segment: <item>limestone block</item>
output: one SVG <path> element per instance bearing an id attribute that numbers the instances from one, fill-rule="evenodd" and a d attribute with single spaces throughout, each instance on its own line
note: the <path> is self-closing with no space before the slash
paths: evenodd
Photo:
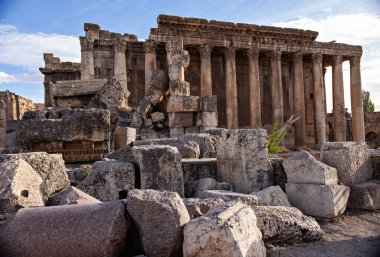
<path id="1" fill-rule="evenodd" d="M 144 145 L 140 146 L 135 146 L 132 148 L 132 152 L 134 160 L 140 167 L 140 173 L 141 189 L 147 189 L 164 190 L 176 192 L 181 196 L 184 196 L 184 186 L 183 173 L 181 167 L 181 156 L 177 148 L 169 146 L 153 145 Z"/>
<path id="2" fill-rule="evenodd" d="M 119 161 L 132 161 L 133 159 L 132 151 L 132 147 L 128 145 L 127 145 L 122 148 L 109 154 L 107 157 L 109 159 L 111 159 Z"/>
<path id="3" fill-rule="evenodd" d="M 60 205 L 81 204 L 95 203 L 99 203 L 102 202 L 93 197 L 76 188 L 76 187 L 71 186 L 65 190 L 54 195 L 49 198 L 47 205 L 52 206 Z"/>
<path id="4" fill-rule="evenodd" d="M 252 195 L 256 195 L 258 198 L 258 204 L 261 206 L 286 206 L 291 207 L 291 205 L 288 200 L 287 196 L 280 186 L 270 186 L 258 192 L 253 192 Z"/>
<path id="5" fill-rule="evenodd" d="M 154 122 L 160 122 L 164 120 L 165 118 L 165 117 L 164 113 L 160 112 L 154 112 L 150 115 L 153 123 Z"/>
<path id="6" fill-rule="evenodd" d="M 154 106 L 158 104 L 162 101 L 164 95 L 163 92 L 153 87 L 149 87 L 149 88 L 145 94 L 145 98 Z"/>
<path id="7" fill-rule="evenodd" d="M 191 195 L 193 197 L 198 197 L 198 195 L 202 194 L 203 191 L 214 190 L 220 190 L 231 191 L 232 193 L 232 187 L 230 184 L 223 182 L 218 182 L 215 180 L 211 178 L 203 178 L 199 180 L 193 182 L 193 185 Z"/>
<path id="8" fill-rule="evenodd" d="M 214 155 L 216 158 L 216 152 L 215 145 L 216 143 L 210 135 L 206 133 L 187 133 L 181 137 L 181 140 L 186 141 L 193 141 L 197 143 L 199 145 L 200 149 L 200 155 L 204 158 L 212 158 Z"/>
<path id="9" fill-rule="evenodd" d="M 188 211 L 191 220 L 192 219 L 205 215 L 208 211 L 209 211 L 216 207 L 226 203 L 222 199 L 210 198 L 201 199 L 197 198 L 183 198 L 183 201 Z"/>
<path id="10" fill-rule="evenodd" d="M 6 256 L 19 257 L 39 257 L 43 256 L 66 257 L 118 257 L 124 251 L 126 232 L 129 225 L 126 216 L 125 205 L 117 200 L 112 202 L 102 203 L 66 205 L 40 208 L 27 208 L 19 210 L 11 220 L 2 226 L 0 233 L 0 252 Z"/>
<path id="11" fill-rule="evenodd" d="M 149 111 L 152 107 L 152 103 L 148 100 L 149 99 L 143 98 L 140 102 L 136 109 L 136 112 L 142 115 L 143 116 L 145 116 Z"/>
<path id="12" fill-rule="evenodd" d="M 168 70 L 169 79 L 172 81 L 177 80 L 184 81 L 184 68 L 180 63 L 177 63 L 169 65 L 169 72 Z"/>
<path id="13" fill-rule="evenodd" d="M 166 43 L 165 47 L 167 52 L 171 52 L 184 50 L 183 49 L 183 38 L 180 36 L 173 36 L 169 37 Z"/>
<path id="14" fill-rule="evenodd" d="M 239 129 L 233 130 L 219 129 L 220 136 L 216 136 L 217 142 L 218 181 L 223 181 L 232 184 L 235 192 L 248 193 L 261 190 L 269 186 L 274 185 L 274 181 L 273 177 L 272 168 L 268 160 L 267 143 L 267 132 L 263 129 Z"/>
<path id="15" fill-rule="evenodd" d="M 116 150 L 120 149 L 133 142 L 136 140 L 136 134 L 137 136 L 136 130 L 135 128 L 125 127 L 117 127 L 114 132 L 114 136 L 113 134 L 114 140 L 114 150 Z"/>
<path id="16" fill-rule="evenodd" d="M 263 243 L 261 231 L 256 224 L 256 217 L 251 208 L 241 203 L 230 204 L 221 205 L 215 208 L 204 216 L 192 220 L 185 226 L 184 233 L 184 240 L 183 251 L 184 257 L 242 257 L 249 256 L 262 257 L 266 256 L 266 250 Z"/>
<path id="17" fill-rule="evenodd" d="M 195 96 L 171 96 L 168 101 L 167 104 L 167 112 L 197 112 L 199 108 L 199 97 Z"/>
<path id="18" fill-rule="evenodd" d="M 240 201 L 250 206 L 257 206 L 258 204 L 258 197 L 254 195 L 239 193 L 223 190 L 210 190 L 206 191 L 202 191 L 197 194 L 197 197 L 202 199 L 209 198 L 215 198 L 224 200 L 225 202 L 234 201 Z"/>
<path id="19" fill-rule="evenodd" d="M 151 77 L 150 86 L 155 88 L 161 91 L 161 92 L 165 92 L 168 88 L 169 79 L 167 73 L 164 71 L 159 69 L 155 69 Z"/>
<path id="20" fill-rule="evenodd" d="M 257 225 L 262 232 L 264 241 L 284 243 L 296 243 L 304 241 L 310 241 L 322 239 L 323 231 L 314 218 L 304 215 L 301 211 L 294 207 L 278 206 L 254 206 L 252 208 L 257 218 Z"/>
<path id="21" fill-rule="evenodd" d="M 104 85 L 96 94 L 92 100 L 92 101 L 96 101 L 100 104 L 99 107 L 124 107 L 128 106 L 128 98 L 130 94 L 130 93 L 127 87 L 127 81 L 123 80 L 118 80 L 114 78 L 110 78 Z"/>
<path id="22" fill-rule="evenodd" d="M 213 128 L 218 126 L 218 113 L 216 112 L 207 112 L 203 111 L 202 114 L 201 121 L 202 127 L 207 128 Z"/>
<path id="23" fill-rule="evenodd" d="M 340 182 L 346 185 L 351 185 L 363 182 L 368 180 L 372 178 L 373 173 L 373 169 L 370 158 L 370 153 L 368 148 L 365 142 L 328 142 L 323 144 L 322 148 L 321 157 L 320 156 L 321 161 L 332 167 L 336 168 L 338 174 L 338 178 Z"/>
<path id="24" fill-rule="evenodd" d="M 205 112 L 217 112 L 217 96 L 215 95 L 211 95 L 213 96 L 208 96 L 202 97 L 202 111 Z"/>
<path id="25" fill-rule="evenodd" d="M 42 189 L 43 181 L 39 174 L 25 161 L 22 159 L 11 159 L 11 160 L 0 162 L 0 214 L 15 212 L 19 207 L 40 206 L 44 206 L 43 193 Z"/>
<path id="26" fill-rule="evenodd" d="M 113 200 L 122 199 L 126 197 L 128 190 L 135 188 L 135 168 L 133 162 L 127 162 L 111 160 L 106 161 L 98 161 L 92 166 L 92 170 L 86 178 L 79 184 L 78 189 L 79 189 L 101 201 L 109 201 Z"/>
<path id="27" fill-rule="evenodd" d="M 178 80 L 173 80 L 169 82 L 169 87 L 170 95 L 173 96 L 177 95 L 178 96 L 190 96 L 190 86 L 189 82 Z"/>
<path id="28" fill-rule="evenodd" d="M 168 64 L 169 66 L 175 64 L 180 64 L 185 68 L 187 68 L 190 62 L 190 56 L 188 51 L 184 50 L 174 50 L 169 53 L 168 54 L 167 59 L 168 57 Z"/>
<path id="29" fill-rule="evenodd" d="M 44 152 L 33 152 L 31 153 L 9 154 L 4 154 L 0 157 L 0 161 L 11 160 L 17 160 L 22 159 L 26 161 L 41 177 L 43 181 L 43 192 L 45 201 L 52 194 L 60 191 L 65 189 L 70 186 L 70 184 L 64 163 L 64 161 L 61 154 L 48 154 Z"/>
<path id="30" fill-rule="evenodd" d="M 183 227 L 190 219 L 188 212 L 182 200 L 178 194 L 174 192 L 149 190 L 139 190 L 135 189 L 130 191 L 129 190 L 127 201 L 127 210 L 133 221 L 136 223 L 144 253 L 148 256 L 153 257 L 161 257 L 180 256 L 182 251 L 183 233 Z"/>
<path id="31" fill-rule="evenodd" d="M 179 137 L 184 135 L 185 131 L 185 128 L 181 127 L 176 127 L 178 128 L 170 128 L 170 137 L 175 138 Z"/>
<path id="32" fill-rule="evenodd" d="M 352 186 L 348 203 L 348 207 L 354 209 L 373 210 L 380 209 L 380 180 L 371 180 L 369 181 L 363 182 Z"/>
<path id="33" fill-rule="evenodd" d="M 191 112 L 176 112 L 174 113 L 168 113 L 169 122 L 169 126 L 170 128 L 177 127 L 191 127 L 194 125 L 193 122 L 193 113 Z"/>
<path id="34" fill-rule="evenodd" d="M 309 152 L 302 150 L 304 151 L 299 152 L 288 158 L 283 161 L 283 165 L 287 176 L 287 182 L 290 183 L 320 184 L 323 185 L 338 185 L 338 178 L 336 169 L 325 164 L 317 160 Z"/>
<path id="35" fill-rule="evenodd" d="M 130 125 L 133 128 L 140 128 L 142 125 L 144 121 L 144 117 L 139 113 L 138 112 L 134 112 L 132 115 L 132 117 Z"/>
<path id="36" fill-rule="evenodd" d="M 286 193 L 288 197 L 290 203 L 295 207 L 301 210 L 304 214 L 324 218 L 333 218 L 343 214 L 346 208 L 348 199 L 350 192 L 350 188 L 346 186 L 342 185 L 327 185 L 305 184 L 298 184 L 286 183 Z"/>

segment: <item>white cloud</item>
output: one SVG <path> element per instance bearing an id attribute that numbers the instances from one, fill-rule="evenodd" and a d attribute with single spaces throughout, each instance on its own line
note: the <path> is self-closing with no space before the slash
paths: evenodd
<path id="1" fill-rule="evenodd" d="M 329 41 L 336 40 L 337 42 L 363 46 L 363 54 L 361 63 L 362 81 L 362 85 L 363 89 L 369 90 L 371 94 L 371 98 L 375 105 L 376 110 L 380 112 L 380 76 L 378 76 L 380 64 L 380 17 L 375 15 L 364 13 L 358 13 L 356 14 L 345 14 L 331 15 L 318 19 L 313 19 L 306 17 L 299 17 L 298 19 L 286 22 L 281 22 L 273 24 L 274 26 L 300 28 L 318 31 L 319 35 L 316 41 Z M 349 84 L 350 86 L 349 65 L 346 61 L 343 66 L 344 72 L 345 98 L 346 107 L 350 108 L 350 103 Z M 328 111 L 332 110 L 331 81 L 331 69 L 328 69 L 326 76 L 326 83 Z"/>
<path id="2" fill-rule="evenodd" d="M 2 71 L 0 71 L 0 84 L 7 83 L 41 83 L 43 80 L 43 76 L 39 74 L 31 75 L 27 73 L 19 74 L 8 74 Z"/>

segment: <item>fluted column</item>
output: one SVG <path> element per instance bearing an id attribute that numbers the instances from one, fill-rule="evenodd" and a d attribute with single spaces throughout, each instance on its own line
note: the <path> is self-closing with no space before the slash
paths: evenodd
<path id="1" fill-rule="evenodd" d="M 227 47 L 225 50 L 226 77 L 226 105 L 227 127 L 229 129 L 234 129 L 238 128 L 238 107 L 237 94 L 236 71 L 235 58 L 236 52 L 235 48 L 231 47 Z"/>
<path id="2" fill-rule="evenodd" d="M 250 103 L 250 124 L 251 128 L 256 128 L 261 126 L 261 98 L 259 72 L 259 49 L 255 48 L 246 50 L 246 54 L 248 59 L 249 65 L 249 81 Z"/>
<path id="3" fill-rule="evenodd" d="M 350 82 L 351 104 L 352 120 L 353 140 L 358 141 L 360 140 L 365 141 L 364 117 L 363 109 L 362 90 L 361 79 L 360 62 L 361 56 L 350 57 Z"/>
<path id="4" fill-rule="evenodd" d="M 84 37 L 80 37 L 81 53 L 81 79 L 89 79 L 94 78 L 94 62 L 93 45 L 93 41 Z"/>
<path id="5" fill-rule="evenodd" d="M 211 53 L 212 49 L 213 48 L 208 45 L 203 45 L 199 47 L 199 51 L 201 59 L 201 97 L 210 96 L 212 95 L 212 86 L 211 65 Z"/>
<path id="6" fill-rule="evenodd" d="M 324 100 L 323 78 L 322 59 L 323 57 L 321 53 L 316 53 L 312 55 L 313 68 L 314 96 L 314 119 L 315 141 L 315 146 L 319 147 L 326 142 L 326 138 L 325 129 L 326 131 L 325 116 Z"/>
<path id="7" fill-rule="evenodd" d="M 114 48 L 114 77 L 120 81 L 127 82 L 127 75 L 126 58 L 126 54 L 125 56 L 126 50 L 126 42 L 123 41 L 115 43 Z"/>
<path id="8" fill-rule="evenodd" d="M 149 89 L 150 83 L 151 78 L 154 70 L 157 68 L 156 59 L 156 43 L 152 40 L 147 40 L 144 45 L 145 51 L 145 92 Z"/>
<path id="9" fill-rule="evenodd" d="M 302 53 L 295 53 L 292 59 L 293 61 L 294 79 L 293 95 L 294 99 L 293 105 L 294 113 L 295 117 L 299 117 L 299 120 L 295 122 L 294 127 L 294 131 L 295 147 L 301 148 L 305 147 L 306 129 L 306 123 L 305 100 L 304 91 L 303 68 L 303 57 Z"/>
<path id="10" fill-rule="evenodd" d="M 270 53 L 271 61 L 271 67 L 272 79 L 271 86 L 272 104 L 273 120 L 273 124 L 277 123 L 280 127 L 283 123 L 283 94 L 282 85 L 281 62 L 281 56 L 282 52 L 279 50 L 277 50 Z"/>
<path id="11" fill-rule="evenodd" d="M 333 117 L 334 139 L 336 141 L 346 141 L 346 132 L 345 113 L 344 92 L 343 77 L 342 62 L 343 60 L 342 56 L 332 56 L 333 61 L 332 70 L 332 77 L 333 99 Z"/>

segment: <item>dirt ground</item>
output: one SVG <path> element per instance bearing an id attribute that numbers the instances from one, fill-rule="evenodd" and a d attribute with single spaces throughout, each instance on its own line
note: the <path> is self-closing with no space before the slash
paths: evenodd
<path id="1" fill-rule="evenodd" d="M 355 210 L 349 210 L 346 214 L 338 218 L 330 220 L 317 220 L 321 227 L 325 233 L 322 240 L 306 244 L 289 246 L 267 246 L 267 253 L 268 257 L 380 257 L 380 211 L 371 212 L 367 212 Z"/>

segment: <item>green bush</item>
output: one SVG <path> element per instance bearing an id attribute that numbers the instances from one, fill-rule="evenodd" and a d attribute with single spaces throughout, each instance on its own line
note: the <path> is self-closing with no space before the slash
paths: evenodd
<path id="1" fill-rule="evenodd" d="M 268 147 L 267 145 L 268 153 L 271 154 L 276 154 L 284 151 L 285 149 L 284 147 L 280 146 L 281 143 L 285 137 L 287 132 L 287 129 L 279 129 L 279 128 L 277 121 L 274 125 L 272 132 L 268 135 Z"/>

